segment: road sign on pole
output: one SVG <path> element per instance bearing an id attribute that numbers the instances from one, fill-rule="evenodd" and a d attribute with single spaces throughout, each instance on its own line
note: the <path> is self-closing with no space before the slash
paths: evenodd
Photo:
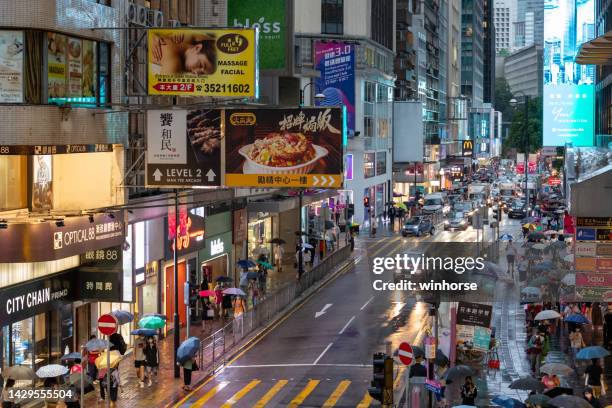
<path id="1" fill-rule="evenodd" d="M 100 316 L 98 320 L 98 330 L 103 334 L 109 336 L 116 333 L 118 326 L 118 322 L 116 318 L 110 314 L 105 314 Z"/>
<path id="2" fill-rule="evenodd" d="M 404 365 L 409 366 L 411 365 L 414 360 L 413 350 L 409 343 L 405 342 L 404 342 L 400 344 L 398 354 L 400 360 Z"/>

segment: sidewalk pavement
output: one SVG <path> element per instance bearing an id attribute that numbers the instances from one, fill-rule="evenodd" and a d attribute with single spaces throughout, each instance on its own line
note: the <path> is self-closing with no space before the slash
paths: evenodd
<path id="1" fill-rule="evenodd" d="M 181 369 L 180 378 L 174 378 L 174 350 L 173 335 L 170 331 L 166 337 L 158 340 L 160 363 L 159 369 L 151 387 L 145 386 L 141 389 L 134 364 L 133 354 L 130 349 L 119 365 L 119 371 L 121 379 L 122 389 L 119 393 L 116 407 L 145 407 L 150 408 L 170 405 L 184 397 L 188 393 L 182 390 L 183 382 L 183 374 Z M 267 292 L 269 297 L 285 283 L 294 280 L 296 276 L 292 265 L 281 272 L 273 271 L 268 274 Z M 193 336 L 204 339 L 230 322 L 230 320 L 223 321 L 218 319 L 213 321 L 211 330 L 203 331 L 200 323 L 190 324 L 189 337 Z M 95 391 L 85 395 L 83 407 L 105 406 L 103 402 L 98 401 L 99 397 L 99 385 L 95 385 Z M 193 371 L 191 383 L 192 387 L 203 381 L 207 376 L 208 372 L 202 371 Z M 233 350 L 237 350 L 252 338 L 248 335 L 245 341 L 238 344 Z M 181 327 L 181 339 L 187 339 L 186 327 Z"/>

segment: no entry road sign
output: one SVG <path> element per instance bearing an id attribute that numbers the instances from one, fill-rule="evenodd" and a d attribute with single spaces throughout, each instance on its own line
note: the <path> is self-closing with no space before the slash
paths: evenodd
<path id="1" fill-rule="evenodd" d="M 116 333 L 118 327 L 118 323 L 116 319 L 112 314 L 106 314 L 99 317 L 98 322 L 98 328 L 101 333 L 105 335 L 109 336 Z"/>
<path id="2" fill-rule="evenodd" d="M 413 350 L 409 343 L 405 342 L 404 342 L 400 344 L 398 354 L 400 360 L 403 364 L 407 366 L 411 365 L 414 359 L 413 352 Z"/>

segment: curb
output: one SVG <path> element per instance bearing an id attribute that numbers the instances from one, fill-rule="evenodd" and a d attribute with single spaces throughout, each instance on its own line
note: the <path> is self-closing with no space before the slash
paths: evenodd
<path id="1" fill-rule="evenodd" d="M 321 280 L 303 293 L 300 297 L 296 299 L 261 329 L 253 334 L 242 344 L 234 350 L 229 353 L 223 360 L 227 361 L 231 360 L 252 344 L 258 341 L 270 332 L 277 324 L 302 305 L 308 301 L 317 293 L 335 279 L 351 268 L 355 266 L 355 258 L 352 257 L 338 265 L 327 277 Z M 212 377 L 216 372 L 224 368 L 222 367 L 209 373 L 191 386 L 194 390 Z M 172 407 L 186 397 L 182 397 L 168 403 L 165 407 Z"/>

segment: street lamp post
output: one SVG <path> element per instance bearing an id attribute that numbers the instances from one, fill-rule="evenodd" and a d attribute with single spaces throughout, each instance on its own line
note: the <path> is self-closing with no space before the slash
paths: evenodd
<path id="1" fill-rule="evenodd" d="M 298 246 L 298 276 L 301 277 L 304 271 L 303 252 L 303 244 L 302 240 L 303 232 L 302 226 L 303 220 L 302 214 L 303 198 L 303 189 L 299 188 L 298 191 Z M 300 107 L 303 107 L 305 103 L 305 92 L 306 88 L 313 86 L 313 82 L 309 82 L 300 89 Z M 321 101 L 325 99 L 325 95 L 321 93 L 317 93 L 314 97 L 314 101 Z"/>
<path id="2" fill-rule="evenodd" d="M 528 186 L 528 166 L 529 144 L 529 132 L 528 128 L 529 112 L 529 96 L 520 91 L 515 93 L 522 95 L 524 106 L 524 121 L 523 125 L 524 129 L 524 147 L 525 151 L 524 156 L 524 166 L 525 188 L 524 187 L 525 195 L 525 202 L 524 207 L 526 211 L 529 207 L 529 202 L 530 200 Z M 514 107 L 517 105 L 518 101 L 513 97 L 509 102 Z"/>

